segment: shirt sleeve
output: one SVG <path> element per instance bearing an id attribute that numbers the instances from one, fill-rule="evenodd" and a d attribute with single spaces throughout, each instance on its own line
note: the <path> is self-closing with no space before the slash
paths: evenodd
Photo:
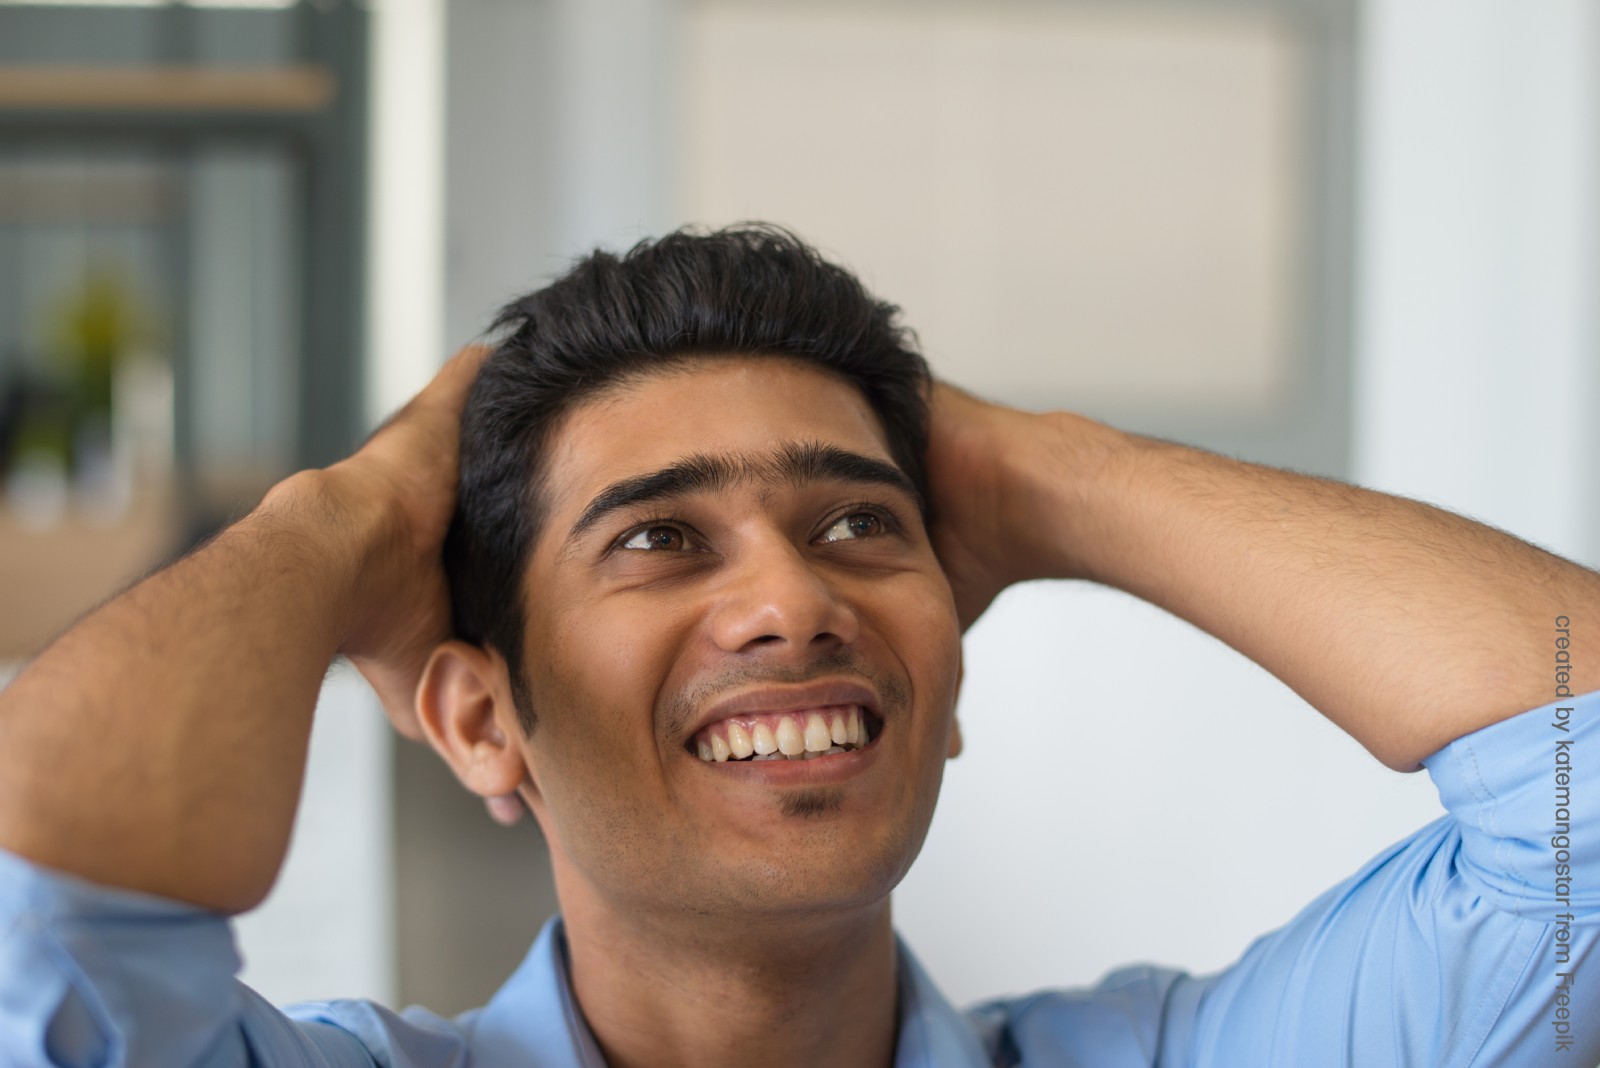
<path id="1" fill-rule="evenodd" d="M 1158 1063 L 1162 1068 L 1398 1065 L 1449 1068 L 1523 1068 L 1600 1063 L 1600 793 L 1600 691 L 1531 710 L 1458 739 L 1423 762 L 1449 814 L 1381 853 L 1356 874 L 1317 899 L 1283 928 L 1255 941 L 1236 964 L 1216 976 L 1177 979 L 1166 995 Z"/>
<path id="2" fill-rule="evenodd" d="M 377 1062 L 353 1036 L 324 1024 L 292 1022 L 235 978 L 240 962 L 229 921 L 221 915 L 173 901 L 100 886 L 44 869 L 0 850 L 0 1062 L 11 1068 L 257 1068 L 369 1068 Z"/>

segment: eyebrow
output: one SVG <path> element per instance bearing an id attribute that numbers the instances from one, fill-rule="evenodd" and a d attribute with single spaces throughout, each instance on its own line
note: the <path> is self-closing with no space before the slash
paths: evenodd
<path id="1" fill-rule="evenodd" d="M 658 470 L 614 482 L 594 497 L 569 532 L 568 544 L 575 542 L 608 515 L 625 508 L 701 493 L 715 492 L 740 483 L 752 481 L 798 487 L 825 480 L 886 486 L 902 492 L 914 501 L 920 513 L 927 513 L 923 497 L 911 480 L 894 464 L 819 442 L 787 442 L 765 456 L 742 454 L 692 454 Z"/>

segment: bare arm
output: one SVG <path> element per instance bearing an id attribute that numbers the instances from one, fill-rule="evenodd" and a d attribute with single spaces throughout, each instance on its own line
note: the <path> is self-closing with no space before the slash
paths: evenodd
<path id="1" fill-rule="evenodd" d="M 453 506 L 458 415 L 481 354 L 469 351 L 450 363 L 432 385 L 353 457 L 325 471 L 299 473 L 275 488 L 255 511 L 201 549 L 99 608 L 53 643 L 0 695 L 0 848 L 101 883 L 154 893 L 226 912 L 244 911 L 265 897 L 283 860 L 297 802 L 314 706 L 325 670 L 335 653 L 349 653 L 373 682 L 398 725 L 407 730 L 412 686 L 427 652 L 447 631 L 448 612 L 438 554 Z"/>
<path id="2" fill-rule="evenodd" d="M 931 465 L 935 503 L 947 518 L 934 537 L 956 590 L 963 621 L 970 624 L 1005 584 L 1031 578 L 1087 578 L 1126 590 L 1194 623 L 1269 669 L 1391 768 L 1414 771 L 1421 759 L 1462 735 L 1554 699 L 1558 616 L 1568 619 L 1572 649 L 1591 651 L 1576 661 L 1569 685 L 1574 695 L 1600 688 L 1600 575 L 1489 527 L 1426 505 L 1341 483 L 1263 467 L 1129 434 L 1066 413 L 1038 416 L 993 406 L 942 385 L 935 393 Z"/>

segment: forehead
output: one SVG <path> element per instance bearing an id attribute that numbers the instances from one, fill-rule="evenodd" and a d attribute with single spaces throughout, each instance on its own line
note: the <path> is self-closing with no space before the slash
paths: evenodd
<path id="1" fill-rule="evenodd" d="M 660 469 L 688 456 L 761 456 L 800 442 L 821 443 L 893 463 L 881 424 L 861 393 L 844 379 L 817 368 L 783 357 L 718 357 L 627 380 L 582 403 L 566 415 L 550 443 L 546 471 L 546 502 L 554 529 L 571 522 L 595 493 L 617 481 Z"/>

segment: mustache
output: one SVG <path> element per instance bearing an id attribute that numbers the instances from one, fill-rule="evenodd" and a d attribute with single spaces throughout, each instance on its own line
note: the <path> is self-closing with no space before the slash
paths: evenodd
<path id="1" fill-rule="evenodd" d="M 694 720 L 699 710 L 730 692 L 765 684 L 795 685 L 826 678 L 845 678 L 865 684 L 878 694 L 883 703 L 881 711 L 887 714 L 903 709 L 909 703 L 909 692 L 900 678 L 869 669 L 852 650 L 840 649 L 822 655 L 802 665 L 787 667 L 749 665 L 736 667 L 718 674 L 715 678 L 699 680 L 690 688 L 675 696 L 667 703 L 662 721 L 669 737 L 680 736 Z"/>

